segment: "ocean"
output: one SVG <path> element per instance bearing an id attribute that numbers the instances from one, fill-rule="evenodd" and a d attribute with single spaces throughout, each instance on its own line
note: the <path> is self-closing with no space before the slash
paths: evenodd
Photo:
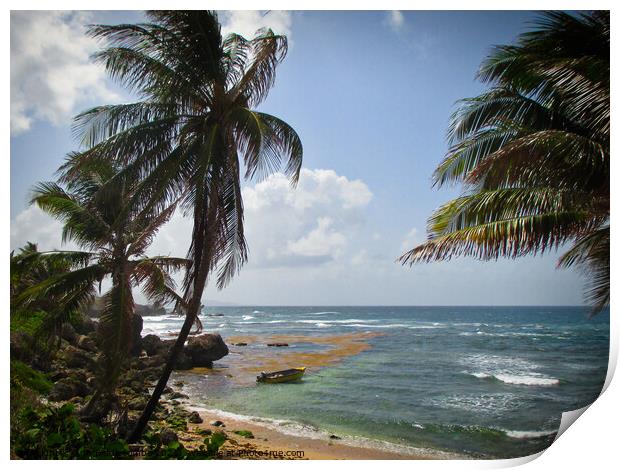
<path id="1" fill-rule="evenodd" d="M 192 407 L 219 410 L 257 420 L 288 433 L 324 437 L 335 434 L 347 442 L 428 454 L 454 453 L 475 458 L 509 458 L 533 454 L 551 445 L 563 412 L 591 404 L 601 392 L 607 370 L 609 347 L 609 310 L 589 320 L 589 309 L 581 307 L 207 307 L 201 316 L 205 332 L 219 332 L 230 346 L 230 354 L 216 363 L 213 370 L 176 371 L 173 380 L 183 380 Z M 302 382 L 276 385 L 255 384 L 257 373 L 307 365 L 308 369 Z M 143 335 L 154 333 L 166 338 L 178 332 L 183 319 L 168 315 L 159 317 L 145 317 Z M 269 342 L 288 343 L 283 347 L 268 347 Z"/>

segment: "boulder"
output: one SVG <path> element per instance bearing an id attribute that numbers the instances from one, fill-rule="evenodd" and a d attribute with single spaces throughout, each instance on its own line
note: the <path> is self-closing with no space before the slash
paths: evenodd
<path id="1" fill-rule="evenodd" d="M 82 315 L 82 316 L 79 320 L 74 323 L 75 331 L 79 334 L 87 335 L 96 331 L 97 327 L 97 323 L 93 319 L 86 315 Z"/>
<path id="2" fill-rule="evenodd" d="M 61 328 L 61 332 L 60 334 L 61 338 L 65 340 L 71 344 L 75 344 L 78 338 L 78 334 L 76 332 L 75 328 L 69 323 L 64 323 Z"/>
<path id="3" fill-rule="evenodd" d="M 220 420 L 216 420 L 209 423 L 209 424 L 213 426 L 220 427 L 225 427 L 225 424 Z"/>
<path id="4" fill-rule="evenodd" d="M 142 348 L 148 356 L 153 356 L 164 352 L 167 348 L 158 335 L 150 334 L 141 339 L 141 344 Z"/>
<path id="5" fill-rule="evenodd" d="M 200 416 L 198 412 L 194 411 L 192 411 L 189 416 L 188 418 L 188 422 L 190 423 L 197 424 L 203 423 L 203 419 Z"/>
<path id="6" fill-rule="evenodd" d="M 82 335 L 77 336 L 76 345 L 78 348 L 94 353 L 98 350 L 96 342 L 91 336 Z"/>
<path id="7" fill-rule="evenodd" d="M 141 339 L 141 334 L 143 327 L 143 320 L 141 316 L 135 313 L 134 312 L 132 319 L 132 347 L 130 352 L 132 356 L 139 357 L 142 349 Z"/>
<path id="8" fill-rule="evenodd" d="M 72 377 L 66 377 L 55 383 L 48 397 L 52 401 L 65 401 L 77 397 L 83 397 L 91 393 L 91 389 L 84 382 Z"/>
<path id="9" fill-rule="evenodd" d="M 270 347 L 287 347 L 290 345 L 287 343 L 268 343 L 267 346 Z"/>
<path id="10" fill-rule="evenodd" d="M 160 431 L 159 436 L 160 442 L 165 445 L 169 444 L 173 442 L 178 441 L 178 437 L 176 433 L 170 429 L 166 428 L 165 428 Z"/>
<path id="11" fill-rule="evenodd" d="M 188 370 L 193 368 L 193 362 L 192 357 L 185 352 L 186 351 L 181 351 L 177 358 L 175 362 L 174 369 L 177 370 Z"/>
<path id="12" fill-rule="evenodd" d="M 32 349 L 30 346 L 32 340 L 28 335 L 22 332 L 18 331 L 10 331 L 10 354 L 11 360 L 21 360 L 25 362 L 30 361 L 33 355 L 32 353 Z"/>
<path id="13" fill-rule="evenodd" d="M 219 334 L 215 334 L 204 334 L 190 338 L 187 345 L 184 350 L 191 358 L 192 363 L 194 367 L 212 367 L 212 362 L 220 359 L 229 353 L 229 349 Z"/>
<path id="14" fill-rule="evenodd" d="M 69 346 L 59 353 L 60 360 L 61 358 L 68 368 L 83 368 L 90 369 L 95 366 L 95 360 L 92 353 L 86 351 L 82 349 L 77 348 L 73 346 Z"/>

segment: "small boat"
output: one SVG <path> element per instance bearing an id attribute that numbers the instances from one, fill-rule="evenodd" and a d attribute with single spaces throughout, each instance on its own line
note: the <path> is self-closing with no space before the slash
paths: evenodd
<path id="1" fill-rule="evenodd" d="M 303 376 L 306 368 L 304 366 L 300 368 L 295 368 L 279 371 L 268 373 L 262 372 L 257 378 L 257 382 L 266 383 L 281 383 L 295 381 L 301 379 Z"/>

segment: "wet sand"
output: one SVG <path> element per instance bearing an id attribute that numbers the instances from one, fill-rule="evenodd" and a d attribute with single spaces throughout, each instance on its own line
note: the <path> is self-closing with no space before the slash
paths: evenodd
<path id="1" fill-rule="evenodd" d="M 341 442 L 337 439 L 324 439 L 295 436 L 273 429 L 266 425 L 252 421 L 233 418 L 228 414 L 209 411 L 198 411 L 204 422 L 193 426 L 189 430 L 208 429 L 214 432 L 222 431 L 226 433 L 229 439 L 221 449 L 220 457 L 224 459 L 297 460 L 338 460 L 342 459 L 365 460 L 426 460 L 456 458 L 463 458 L 454 454 L 438 454 L 427 453 L 422 450 L 418 453 L 413 450 L 388 450 L 357 446 Z M 232 432 L 236 430 L 245 430 L 250 431 L 254 434 L 254 438 L 246 438 Z M 218 420 L 222 421 L 226 426 L 220 427 L 209 424 Z M 192 444 L 186 443 L 188 447 Z"/>

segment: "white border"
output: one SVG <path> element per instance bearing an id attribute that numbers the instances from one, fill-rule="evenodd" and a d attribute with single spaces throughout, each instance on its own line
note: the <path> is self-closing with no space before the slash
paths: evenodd
<path id="1" fill-rule="evenodd" d="M 49 9 L 136 10 L 162 8 L 256 9 L 321 10 L 335 9 L 378 10 L 396 9 L 407 10 L 471 10 L 612 9 L 612 31 L 617 27 L 611 1 L 536 1 L 528 0 L 504 2 L 475 0 L 464 2 L 436 0 L 432 2 L 389 0 L 378 2 L 363 0 L 351 2 L 333 0 L 295 1 L 268 1 L 237 0 L 233 2 L 220 0 L 207 1 L 117 0 L 93 0 L 86 2 L 74 0 L 5 0 L 3 63 L 10 64 L 10 20 L 9 9 Z M 617 363 L 619 334 L 616 309 L 612 307 L 610 328 L 610 364 L 603 395 L 579 418 L 579 423 L 569 429 L 549 448 L 541 454 L 520 459 L 485 461 L 390 461 L 388 465 L 402 468 L 439 466 L 450 469 L 473 468 L 498 468 L 511 467 L 528 463 L 528 468 L 536 469 L 575 468 L 608 468 L 617 463 L 615 448 L 618 444 L 616 427 L 620 398 L 619 380 L 611 381 Z M 5 151 L 1 162 L 5 183 L 2 187 L 1 207 L 8 228 L 10 224 L 10 123 L 10 75 L 5 72 L 2 76 L 3 81 L 4 121 L 2 132 Z M 362 466 L 376 466 L 377 462 L 356 461 L 300 462 L 202 461 L 183 463 L 194 468 L 229 466 L 239 468 L 266 468 L 274 466 L 342 466 L 356 469 Z M 3 326 L 8 340 L 8 295 L 9 275 L 8 262 L 1 266 L 2 299 L 5 308 Z M 138 461 L 114 462 L 114 465 L 148 466 L 152 468 L 162 468 L 178 464 L 174 462 Z M 9 435 L 8 412 L 0 439 L 5 458 L 9 460 Z M 54 468 L 75 468 L 84 462 L 46 462 Z M 9 232 L 6 228 L 2 235 L 5 257 L 10 249 Z M 612 276 L 618 260 L 615 240 L 612 238 Z M 8 408 L 9 398 L 8 379 L 2 389 L 3 405 Z M 615 83 L 612 87 L 612 109 L 619 108 Z M 11 461 L 12 466 L 37 466 L 43 463 Z M 3 352 L 2 364 L 9 362 L 8 343 Z M 612 181 L 618 176 L 617 165 L 612 162 Z M 85 464 L 100 467 L 111 463 L 98 461 Z M 612 187 L 612 206 L 617 198 L 617 191 Z M 618 63 L 612 52 L 612 71 Z M 612 298 L 616 298 L 617 288 L 612 284 Z M 615 147 L 616 137 L 612 132 L 612 147 Z M 612 72 L 612 82 L 616 77 Z"/>

